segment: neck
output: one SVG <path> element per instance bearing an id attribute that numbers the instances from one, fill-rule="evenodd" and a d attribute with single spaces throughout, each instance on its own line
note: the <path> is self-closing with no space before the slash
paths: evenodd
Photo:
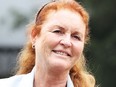
<path id="1" fill-rule="evenodd" d="M 68 74 L 70 72 L 62 72 L 58 71 L 56 72 L 45 70 L 47 69 L 41 70 L 40 67 L 38 71 L 36 68 L 35 74 L 34 85 L 34 87 L 66 87 L 66 85 Z"/>

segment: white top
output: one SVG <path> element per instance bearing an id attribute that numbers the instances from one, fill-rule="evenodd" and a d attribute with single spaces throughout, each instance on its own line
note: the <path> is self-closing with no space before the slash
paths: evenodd
<path id="1" fill-rule="evenodd" d="M 0 87 L 33 87 L 34 73 L 34 69 L 29 73 L 28 74 L 16 75 L 9 78 L 1 79 L 0 80 Z M 71 80 L 70 76 L 68 76 L 67 87 L 74 87 L 74 86 Z"/>

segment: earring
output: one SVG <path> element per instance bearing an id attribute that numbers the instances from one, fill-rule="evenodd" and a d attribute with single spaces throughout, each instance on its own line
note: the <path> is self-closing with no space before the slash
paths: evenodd
<path id="1" fill-rule="evenodd" d="M 33 43 L 32 48 L 35 49 L 35 45 Z"/>

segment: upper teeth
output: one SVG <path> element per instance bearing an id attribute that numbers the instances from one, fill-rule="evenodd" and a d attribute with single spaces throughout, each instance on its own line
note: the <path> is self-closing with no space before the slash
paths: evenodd
<path id="1" fill-rule="evenodd" d="M 64 52 L 54 52 L 58 54 L 67 56 L 68 54 Z"/>

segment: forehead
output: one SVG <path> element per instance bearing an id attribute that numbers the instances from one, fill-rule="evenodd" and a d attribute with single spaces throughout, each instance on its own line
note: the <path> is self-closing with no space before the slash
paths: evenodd
<path id="1" fill-rule="evenodd" d="M 50 12 L 47 16 L 45 21 L 44 25 L 49 25 L 47 26 L 54 25 L 58 25 L 69 28 L 85 28 L 85 25 L 81 16 L 79 13 L 71 11 L 66 9 L 62 9 L 62 10 Z"/>

